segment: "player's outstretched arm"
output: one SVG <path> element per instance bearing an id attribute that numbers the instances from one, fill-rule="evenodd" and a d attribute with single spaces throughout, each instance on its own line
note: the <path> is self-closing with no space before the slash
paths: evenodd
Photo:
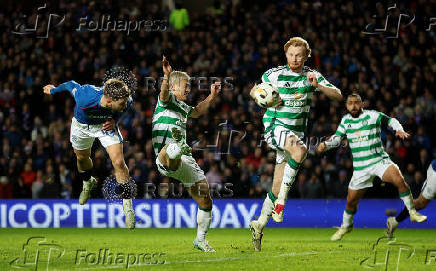
<path id="1" fill-rule="evenodd" d="M 169 89 L 169 78 L 171 71 L 172 73 L 172 68 L 167 60 L 165 56 L 163 56 L 162 61 L 162 69 L 163 67 L 164 76 L 163 81 L 161 85 L 161 89 L 159 97 L 160 101 L 165 102 L 167 102 L 168 101 L 170 96 Z"/>
<path id="2" fill-rule="evenodd" d="M 339 147 L 342 139 L 342 137 L 338 135 L 335 134 L 331 136 L 326 140 L 321 142 L 317 147 L 315 151 L 316 154 L 319 155 L 326 151 L 331 149 L 334 148 Z"/>
<path id="3" fill-rule="evenodd" d="M 82 86 L 76 82 L 72 80 L 67 82 L 66 82 L 56 87 L 55 86 L 50 84 L 43 87 L 44 93 L 47 94 L 54 94 L 59 92 L 68 91 L 75 97 L 76 91 Z"/>
<path id="4" fill-rule="evenodd" d="M 199 103 L 193 110 L 191 114 L 190 113 L 190 117 L 195 118 L 197 118 L 207 112 L 212 102 L 219 94 L 221 90 L 221 82 L 215 82 L 215 83 L 211 85 L 211 92 L 207 98 Z"/>
<path id="5" fill-rule="evenodd" d="M 318 89 L 331 99 L 334 100 L 338 101 L 342 101 L 343 97 L 341 91 L 333 85 L 329 86 L 321 84 L 319 84 L 318 80 L 315 74 L 313 73 L 308 73 L 307 76 L 308 81 L 312 84 L 312 86 Z"/>
<path id="6" fill-rule="evenodd" d="M 401 139 L 406 139 L 410 137 L 410 134 L 404 131 L 404 129 L 400 122 L 395 118 L 388 117 L 388 116 L 383 113 L 380 112 L 382 118 L 380 124 L 381 122 L 382 127 L 384 126 L 388 126 L 395 131 L 395 136 L 399 137 Z"/>
<path id="7" fill-rule="evenodd" d="M 336 130 L 335 134 L 331 136 L 326 140 L 321 142 L 317 147 L 315 151 L 315 153 L 319 155 L 323 152 L 333 148 L 339 147 L 342 140 L 346 135 L 346 132 L 345 127 L 343 123 L 343 119 L 342 119 Z"/>

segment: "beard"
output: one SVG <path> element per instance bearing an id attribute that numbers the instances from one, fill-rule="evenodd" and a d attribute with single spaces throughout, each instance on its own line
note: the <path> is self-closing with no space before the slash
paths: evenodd
<path id="1" fill-rule="evenodd" d="M 353 118 L 357 118 L 359 115 L 363 113 L 363 108 L 360 108 L 360 109 L 354 112 L 350 111 L 350 113 Z"/>

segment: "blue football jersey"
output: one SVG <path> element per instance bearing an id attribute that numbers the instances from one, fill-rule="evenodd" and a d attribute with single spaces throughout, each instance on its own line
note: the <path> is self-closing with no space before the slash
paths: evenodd
<path id="1" fill-rule="evenodd" d="M 111 110 L 107 108 L 101 107 L 100 102 L 103 95 L 103 87 L 97 87 L 93 85 L 81 85 L 76 82 L 72 80 L 64 83 L 55 88 L 51 89 L 51 94 L 65 91 L 69 91 L 74 98 L 76 103 L 74 111 L 74 116 L 77 120 L 79 122 L 83 124 L 101 124 L 105 122 L 108 118 L 112 118 L 117 122 L 122 115 L 122 114 L 128 110 L 131 107 L 133 100 L 130 96 L 126 108 L 123 112 L 116 112 Z"/>

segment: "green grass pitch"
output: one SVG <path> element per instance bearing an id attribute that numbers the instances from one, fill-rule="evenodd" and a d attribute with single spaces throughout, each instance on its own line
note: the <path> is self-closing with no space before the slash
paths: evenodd
<path id="1" fill-rule="evenodd" d="M 193 248 L 192 244 L 195 234 L 195 229 L 83 229 L 62 228 L 58 229 L 0 229 L 0 270 L 202 270 L 206 271 L 215 270 L 385 270 L 436 270 L 436 230 L 426 230 L 400 229 L 396 232 L 396 238 L 390 242 L 383 238 L 376 242 L 384 233 L 384 229 L 356 229 L 338 242 L 330 242 L 329 238 L 335 229 L 266 228 L 264 234 L 262 252 L 254 252 L 251 243 L 251 235 L 248 229 L 211 229 L 208 234 L 209 243 L 216 249 L 217 253 L 204 253 Z M 32 239 L 27 246 L 23 246 L 30 237 L 42 237 Z M 36 251 L 40 252 L 36 258 Z"/>

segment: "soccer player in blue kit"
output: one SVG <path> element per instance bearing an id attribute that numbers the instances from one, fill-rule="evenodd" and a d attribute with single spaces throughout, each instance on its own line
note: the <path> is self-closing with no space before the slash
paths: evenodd
<path id="1" fill-rule="evenodd" d="M 126 227 L 133 229 L 135 226 L 135 215 L 132 204 L 132 198 L 134 193 L 131 184 L 129 184 L 130 177 L 128 168 L 124 160 L 123 151 L 123 139 L 116 123 L 124 112 L 132 105 L 131 89 L 121 80 L 113 78 L 106 81 L 102 87 L 97 87 L 93 85 L 81 85 L 73 81 L 66 82 L 56 87 L 50 84 L 43 87 L 44 93 L 51 95 L 61 92 L 69 91 L 74 98 L 76 103 L 70 131 L 70 140 L 77 158 L 77 165 L 79 173 L 79 177 L 83 182 L 83 188 L 79 198 L 79 203 L 82 205 L 86 203 L 90 197 L 90 192 L 97 183 L 96 179 L 92 175 L 93 162 L 90 157 L 91 153 L 91 146 L 97 137 L 109 155 L 115 170 L 115 178 L 117 182 L 116 191 L 123 200 L 123 209 L 125 216 Z"/>

